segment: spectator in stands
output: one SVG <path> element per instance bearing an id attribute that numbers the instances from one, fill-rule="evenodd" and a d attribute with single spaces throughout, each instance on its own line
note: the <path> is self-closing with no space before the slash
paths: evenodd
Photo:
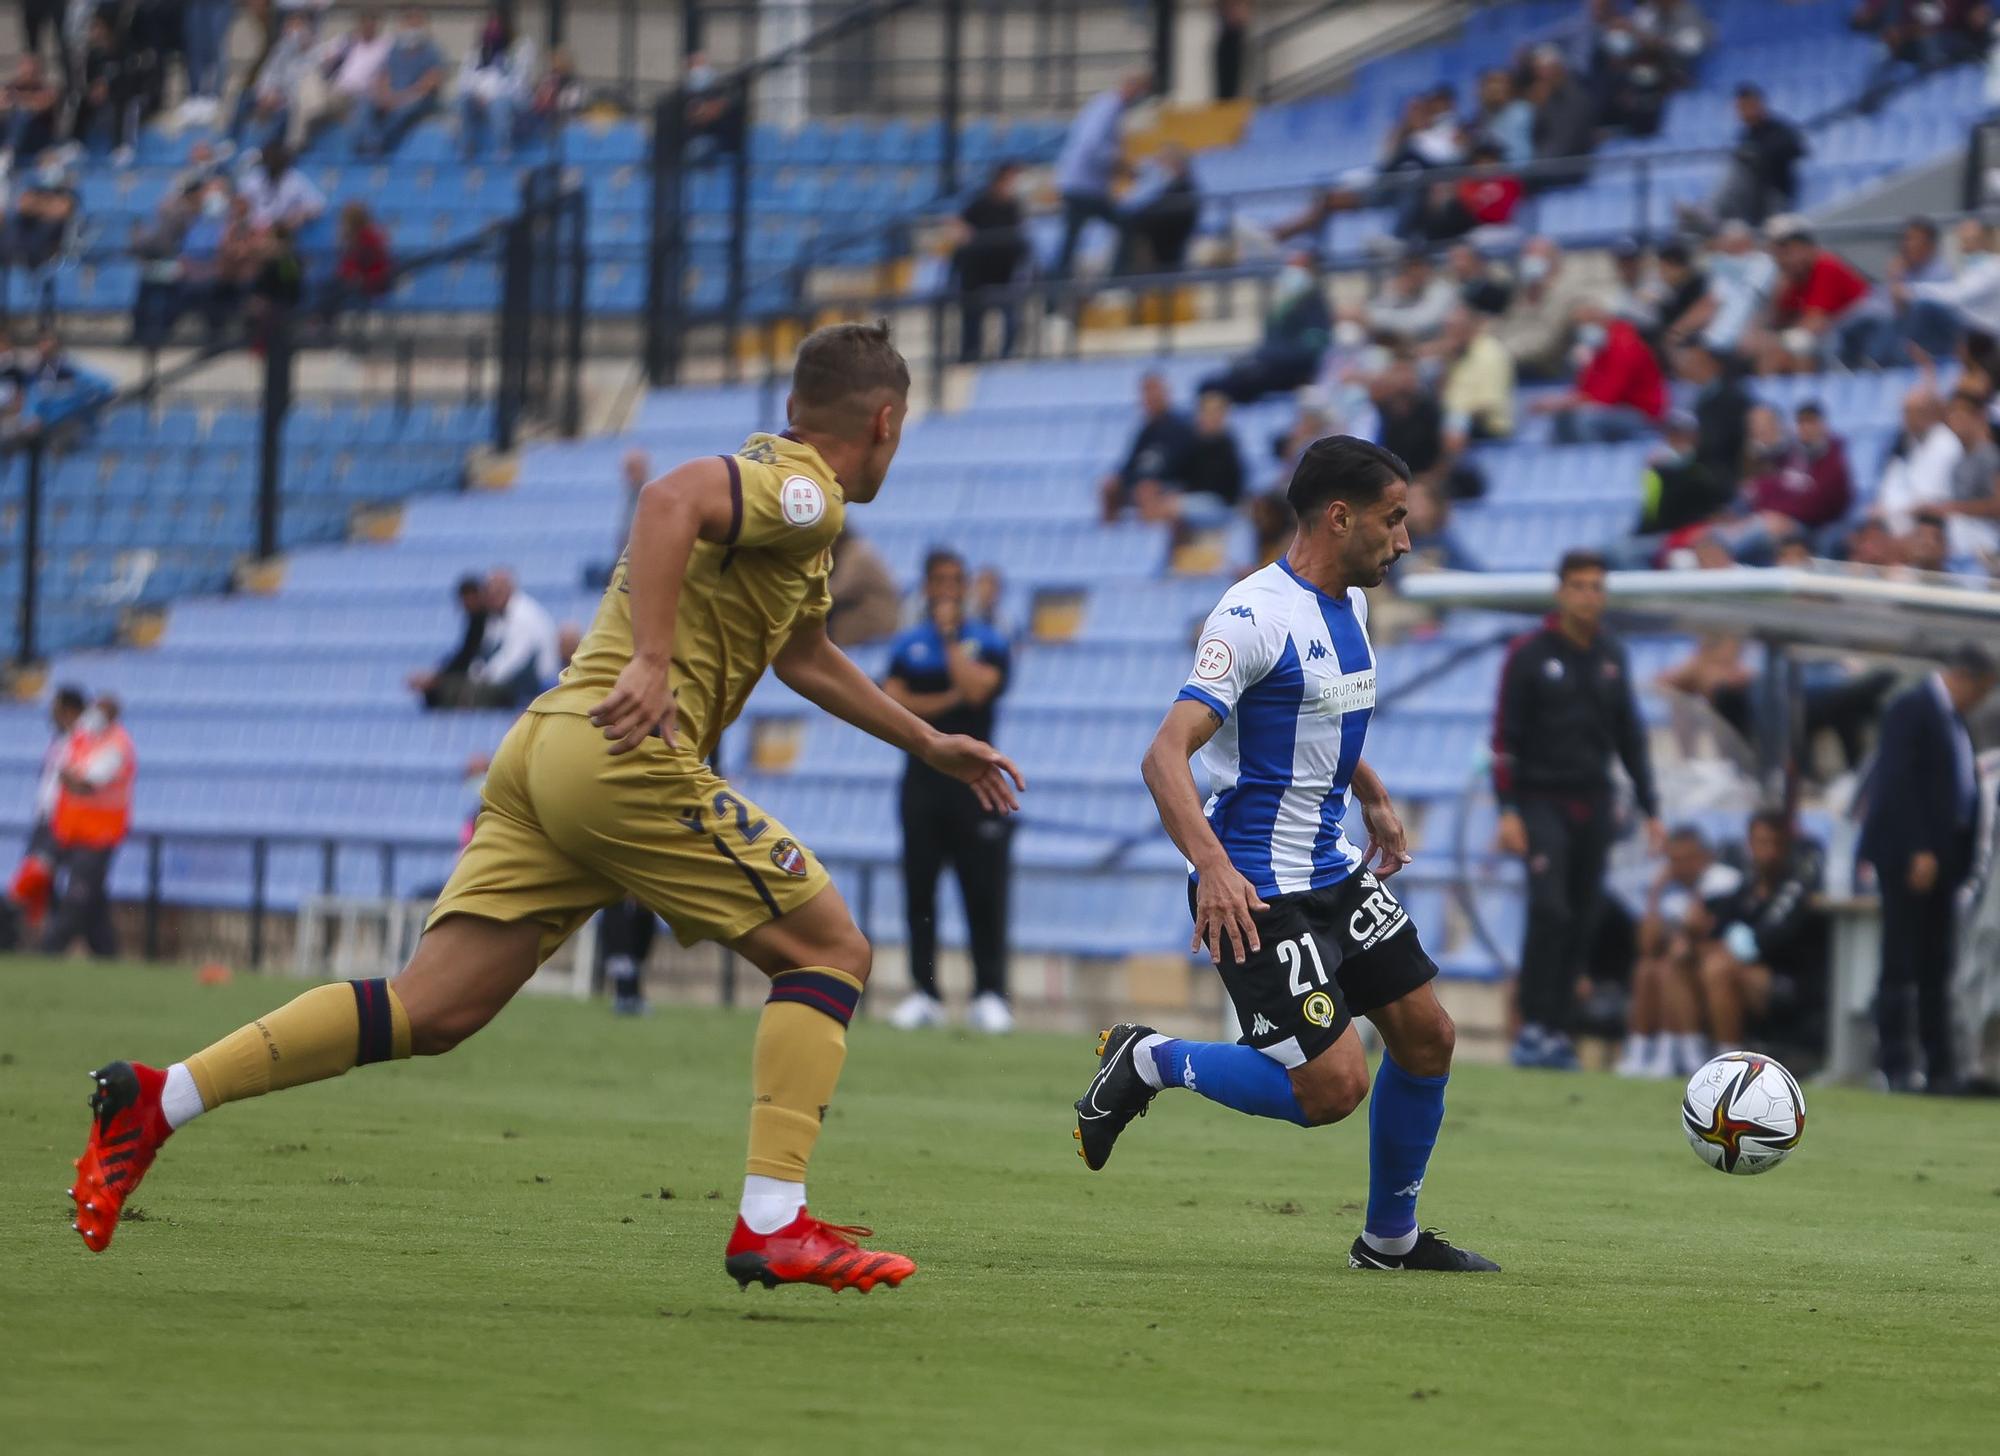
<path id="1" fill-rule="evenodd" d="M 227 181 L 217 177 L 199 191 L 199 204 L 181 238 L 178 274 L 179 308 L 202 315 L 209 344 L 219 342 L 225 325 L 238 313 L 249 280 L 255 237 L 246 200 L 232 197 Z"/>
<path id="2" fill-rule="evenodd" d="M 1398 345 L 1414 345 L 1436 339 L 1458 300 L 1458 291 L 1452 280 L 1437 273 L 1429 256 L 1419 249 L 1408 249 L 1401 256 L 1393 270 L 1366 304 L 1342 306 L 1337 315 L 1341 321 L 1361 325 L 1374 340 Z"/>
<path id="3" fill-rule="evenodd" d="M 1201 392 L 1220 391 L 1237 404 L 1252 403 L 1269 395 L 1301 387 L 1314 380 L 1331 336 L 1332 322 L 1315 256 L 1305 251 L 1290 254 L 1275 281 L 1262 341 L 1255 349 L 1233 361 L 1226 370 L 1200 383 Z"/>
<path id="4" fill-rule="evenodd" d="M 1556 439 L 1564 443 L 1629 441 L 1649 435 L 1666 415 L 1667 389 L 1658 361 L 1630 322 L 1611 316 L 1600 304 L 1584 303 L 1576 311 L 1578 351 L 1583 358 L 1570 391 L 1536 400 L 1530 407 L 1534 413 L 1552 415 Z"/>
<path id="5" fill-rule="evenodd" d="M 218 154 L 216 147 L 208 141 L 198 141 L 189 149 L 185 163 L 174 175 L 169 184 L 169 191 L 175 193 L 198 191 L 212 180 L 219 178 L 229 182 L 233 176 L 228 166 L 229 158 Z"/>
<path id="6" fill-rule="evenodd" d="M 1446 263 L 1446 276 L 1456 290 L 1459 302 L 1482 317 L 1496 317 L 1505 313 L 1512 296 L 1512 281 L 1491 265 L 1472 244 L 1460 242 L 1448 251 Z"/>
<path id="7" fill-rule="evenodd" d="M 1234 101 L 1242 95 L 1245 63 L 1249 44 L 1252 9 L 1250 0 L 1216 0 L 1216 33 L 1212 51 L 1213 93 L 1216 101 Z"/>
<path id="8" fill-rule="evenodd" d="M 411 130 L 438 107 L 445 74 L 443 58 L 430 33 L 426 14 L 422 7 L 406 6 L 391 48 L 376 77 L 373 90 L 363 108 L 356 149 L 360 155 L 378 157 L 392 154 Z"/>
<path id="9" fill-rule="evenodd" d="M 1951 477 L 1964 450 L 1961 440 L 1945 422 L 1944 403 L 1937 395 L 1934 380 L 1927 377 L 1905 394 L 1902 411 L 1902 428 L 1884 463 L 1874 502 L 1892 536 L 1908 531 L 1914 513 L 1951 497 Z"/>
<path id="10" fill-rule="evenodd" d="M 1378 415 L 1376 442 L 1405 461 L 1415 482 L 1436 494 L 1429 513 L 1436 527 L 1442 527 L 1448 500 L 1455 495 L 1477 495 L 1481 489 L 1474 476 L 1470 485 L 1460 486 L 1457 473 L 1461 464 L 1447 445 L 1446 417 L 1437 395 L 1423 387 L 1414 361 L 1406 356 L 1395 359 L 1370 382 L 1369 395 Z"/>
<path id="11" fill-rule="evenodd" d="M 1241 577 L 1269 565 L 1285 554 L 1296 532 L 1296 518 L 1282 490 L 1275 490 L 1253 496 L 1249 504 L 1248 513 L 1252 531 L 1252 559 L 1238 567 L 1236 574 Z"/>
<path id="12" fill-rule="evenodd" d="M 1076 246 L 1086 224 L 1095 218 L 1118 230 L 1122 217 L 1112 196 L 1112 185 L 1122 160 L 1121 125 L 1127 111 L 1153 90 L 1153 77 L 1136 71 L 1126 75 L 1117 87 L 1098 94 L 1084 106 L 1070 128 L 1055 166 L 1055 182 L 1063 204 L 1063 238 L 1050 276 L 1063 280 L 1070 276 Z M 1051 294 L 1051 309 L 1059 307 L 1059 299 Z"/>
<path id="13" fill-rule="evenodd" d="M 352 30 L 323 44 L 314 57 L 315 66 L 308 95 L 299 100 L 303 116 L 301 151 L 309 150 L 327 130 L 345 123 L 373 93 L 395 40 L 381 22 L 377 11 L 365 7 L 356 13 Z"/>
<path id="14" fill-rule="evenodd" d="M 1733 490 L 1745 456 L 1748 434 L 1748 414 L 1754 402 L 1737 373 L 1729 367 L 1724 357 L 1698 336 L 1675 352 L 1674 360 L 1678 376 L 1694 389 L 1691 407 L 1699 427 L 1694 457 L 1727 495 Z"/>
<path id="15" fill-rule="evenodd" d="M 526 110 L 517 118 L 518 142 L 523 143 L 553 139 L 563 124 L 584 108 L 587 93 L 577 73 L 571 51 L 559 46 L 552 51 L 549 64 L 531 90 Z"/>
<path id="16" fill-rule="evenodd" d="M 1851 368 L 1870 363 L 1879 368 L 1895 367 L 1909 362 L 1909 344 L 1915 341 L 1908 329 L 1906 306 L 1894 297 L 1899 286 L 1907 292 L 1919 284 L 1949 281 L 1951 274 L 1940 255 L 1938 227 L 1927 217 L 1915 216 L 1905 220 L 1896 247 L 1883 268 L 1883 284 L 1872 289 L 1869 296 L 1848 315 L 1841 332 L 1841 360 Z M 1950 350 L 1952 334 L 1942 339 L 1934 336 L 1921 344 L 1927 354 L 1939 358 Z"/>
<path id="17" fill-rule="evenodd" d="M 62 251 L 78 216 L 79 199 L 61 153 L 53 149 L 43 154 L 28 181 L 18 187 L 4 226 L 0 224 L 0 265 L 32 269 L 44 266 Z"/>
<path id="18" fill-rule="evenodd" d="M 952 265 L 960 296 L 960 362 L 975 362 L 984 356 L 984 326 L 989 313 L 998 312 L 1001 321 L 1000 358 L 1012 357 L 1016 340 L 1020 305 L 1014 298 L 984 292 L 1007 287 L 1018 277 L 1030 251 L 1017 189 L 1022 167 L 1014 160 L 997 163 L 979 192 L 968 202 L 957 220 Z"/>
<path id="19" fill-rule="evenodd" d="M 1470 172 L 1456 180 L 1427 184 L 1418 211 L 1397 228 L 1399 235 L 1414 243 L 1436 243 L 1456 239 L 1481 228 L 1501 228 L 1510 223 L 1524 191 L 1522 182 L 1504 162 L 1498 144 L 1482 139 L 1474 144 L 1469 160 Z"/>
<path id="20" fill-rule="evenodd" d="M 1886 50 L 1870 77 L 1859 107 L 1865 113 L 1873 113 L 1900 84 L 1929 71 L 1971 62 L 1987 52 L 1988 7 L 1979 0 L 1862 0 L 1850 22 L 1855 30 L 1878 33 Z"/>
<path id="21" fill-rule="evenodd" d="M 1186 416 L 1173 408 L 1169 386 L 1163 376 L 1148 372 L 1140 381 L 1140 424 L 1121 468 L 1100 482 L 1100 506 L 1105 521 L 1117 520 L 1128 508 L 1136 511 L 1142 519 L 1164 519 L 1169 492 L 1184 477 L 1195 433 Z"/>
<path id="22" fill-rule="evenodd" d="M 110 380 L 75 363 L 67 354 L 55 330 L 46 327 L 38 335 L 35 351 L 25 365 L 16 365 L 27 390 L 27 407 L 42 438 L 67 446 L 92 424 L 97 409 L 114 395 L 115 389 Z"/>
<path id="23" fill-rule="evenodd" d="M 691 165 L 702 165 L 741 151 L 744 139 L 743 93 L 735 83 L 725 88 L 705 52 L 697 51 L 688 54 L 682 88 L 688 99 L 685 113 L 688 136 L 688 158 Z"/>
<path id="24" fill-rule="evenodd" d="M 1193 438 L 1186 455 L 1178 493 L 1171 502 L 1174 519 L 1185 520 L 1196 517 L 1211 521 L 1226 517 L 1241 501 L 1245 487 L 1245 473 L 1239 445 L 1230 423 L 1230 402 L 1226 396 L 1213 391 L 1200 394 L 1195 414 Z"/>
<path id="25" fill-rule="evenodd" d="M 1716 859 L 1703 833 L 1691 826 L 1680 826 L 1666 840 L 1664 861 L 1649 891 L 1638 937 L 1640 958 L 1635 967 L 1629 1027 L 1624 1053 L 1616 1069 L 1619 1075 L 1662 1078 L 1691 1075 L 1710 1055 L 1703 1033 L 1698 980 L 1704 952 L 1718 930 L 1720 919 L 1742 887 L 1741 872 Z"/>
<path id="26" fill-rule="evenodd" d="M 1515 640 L 1502 671 L 1493 740 L 1493 782 L 1500 809 L 1498 848 L 1527 862 L 1528 912 L 1518 990 L 1522 1028 L 1512 1053 L 1516 1065 L 1575 1067 L 1569 1033 L 1576 979 L 1593 938 L 1602 898 L 1605 865 L 1614 833 L 1609 767 L 1614 756 L 1624 764 L 1646 822 L 1649 844 L 1657 853 L 1663 842 L 1650 758 L 1624 648 L 1602 627 L 1607 562 L 1597 553 L 1572 549 L 1559 562 L 1555 614 L 1538 629 Z"/>
<path id="27" fill-rule="evenodd" d="M 1514 76 L 1509 70 L 1496 67 L 1483 71 L 1478 80 L 1477 108 L 1467 127 L 1476 136 L 1499 148 L 1500 157 L 1509 167 L 1520 167 L 1534 159 L 1535 108 L 1519 93 Z"/>
<path id="28" fill-rule="evenodd" d="M 541 604 L 516 586 L 512 572 L 500 567 L 487 574 L 484 596 L 489 616 L 480 652 L 468 670 L 468 706 L 520 708 L 537 695 L 557 676 L 559 660 L 556 625 Z"/>
<path id="29" fill-rule="evenodd" d="M 1978 567 L 1982 572 L 2000 549 L 2000 446 L 1996 446 L 1986 397 L 1961 385 L 1946 406 L 1945 421 L 1962 448 L 1950 475 L 1950 496 L 1931 507 L 1946 520 L 1949 559 L 1954 566 Z"/>
<path id="30" fill-rule="evenodd" d="M 380 299 L 389 291 L 393 275 L 393 262 L 386 233 L 362 201 L 350 201 L 342 207 L 339 220 L 335 276 L 347 291 L 346 304 L 350 307 Z"/>
<path id="31" fill-rule="evenodd" d="M 1698 320 L 1701 340 L 1721 357 L 1731 358 L 1745 349 L 1746 337 L 1762 314 L 1777 285 L 1779 274 L 1777 261 L 1758 245 L 1756 235 L 1747 223 L 1732 220 L 1718 227 L 1707 260 L 1713 309 Z"/>
<path id="32" fill-rule="evenodd" d="M 1740 1047 L 1746 1029 L 1774 1026 L 1799 1031 L 1817 1024 L 1824 1016 L 1829 947 L 1828 917 L 1814 903 L 1821 879 L 1821 858 L 1808 846 L 1796 844 L 1786 814 L 1767 809 L 1751 816 L 1746 845 L 1748 872 L 1737 891 L 1716 906 L 1717 935 L 1703 949 L 1700 970 L 1702 997 L 1713 1045 L 1725 1049 Z"/>
<path id="33" fill-rule="evenodd" d="M 231 129 L 232 138 L 244 151 L 258 151 L 284 143 L 296 119 L 301 120 L 294 107 L 316 73 L 317 42 L 314 15 L 297 9 L 288 13 L 279 38 L 239 97 Z"/>
<path id="34" fill-rule="evenodd" d="M 1496 322 L 1495 334 L 1513 359 L 1522 378 L 1541 382 L 1569 376 L 1568 357 L 1577 305 L 1593 297 L 1595 292 L 1565 262 L 1562 250 L 1551 238 L 1530 238 L 1521 251 L 1515 295 L 1507 312 Z"/>
<path id="35" fill-rule="evenodd" d="M 1716 306 L 1708 274 L 1697 265 L 1689 246 L 1676 240 L 1661 245 L 1656 254 L 1656 283 L 1652 298 L 1653 326 L 1648 332 L 1648 341 L 1664 353 L 1690 339 L 1696 338 L 1712 319 Z"/>
<path id="36" fill-rule="evenodd" d="M 483 153 L 490 129 L 501 161 L 511 160 L 517 139 L 517 118 L 530 99 L 535 77 L 535 48 L 532 39 L 517 33 L 510 4 L 495 5 L 477 39 L 464 58 L 457 83 L 461 156 L 469 162 Z"/>
<path id="37" fill-rule="evenodd" d="M 991 565 L 983 565 L 974 572 L 968 597 L 968 619 L 987 627 L 1003 638 L 1011 640 L 1016 635 L 1004 608 L 1004 585 L 999 570 Z"/>
<path id="38" fill-rule="evenodd" d="M 23 857 L 9 888 L 9 897 L 25 928 L 32 932 L 40 927 L 47 912 L 57 858 L 51 818 L 60 788 L 60 777 L 67 757 L 71 733 L 85 712 L 87 701 L 82 689 L 73 685 L 58 686 L 51 698 L 49 714 L 53 734 L 43 754 L 35 804 L 35 816 Z"/>
<path id="39" fill-rule="evenodd" d="M 1454 455 L 1462 454 L 1471 442 L 1508 439 L 1514 431 L 1515 373 L 1513 359 L 1493 334 L 1484 316 L 1461 304 L 1448 316 L 1440 342 L 1443 371 L 1440 396 L 1443 407 L 1447 450 Z"/>
<path id="40" fill-rule="evenodd" d="M 131 344 L 154 351 L 165 344 L 182 309 L 180 260 L 184 239 L 199 210 L 202 188 L 196 186 L 171 188 L 153 218 L 135 230 L 131 249 L 139 264 L 139 283 L 133 306 Z"/>
<path id="41" fill-rule="evenodd" d="M 254 257 L 246 314 L 254 348 L 267 349 L 275 332 L 289 323 L 303 300 L 305 291 L 305 263 L 298 247 L 294 230 L 281 220 L 256 233 L 251 245 Z"/>
<path id="42" fill-rule="evenodd" d="M 1660 38 L 1637 24 L 1635 17 L 1613 13 L 1600 18 L 1592 58 L 1592 80 L 1599 125 L 1637 137 L 1651 137 L 1658 133 L 1675 76 Z"/>
<path id="43" fill-rule="evenodd" d="M 879 551 L 850 527 L 844 528 L 834 541 L 832 565 L 828 581 L 831 604 L 827 616 L 827 634 L 835 644 L 844 647 L 885 639 L 895 633 L 900 617 L 900 599 L 893 577 Z"/>
<path id="44" fill-rule="evenodd" d="M 22 55 L 0 101 L 0 148 L 16 168 L 43 153 L 58 141 L 62 95 L 57 86 L 49 79 L 38 56 Z"/>
<path id="45" fill-rule="evenodd" d="M 1790 217 L 1774 221 L 1771 230 L 1781 283 L 1769 315 L 1768 330 L 1755 342 L 1762 371 L 1771 374 L 1818 370 L 1831 352 L 1842 320 L 1869 294 L 1869 283 L 1845 260 L 1818 245 L 1804 218 Z"/>
<path id="46" fill-rule="evenodd" d="M 108 15 L 98 12 L 91 15 L 81 63 L 80 85 L 71 130 L 72 139 L 93 153 L 116 152 L 123 156 L 137 125 L 137 96 L 131 83 L 130 66 L 122 44 Z"/>
<path id="47" fill-rule="evenodd" d="M 465 697 L 471 669 L 481 652 L 489 623 L 484 584 L 477 576 L 467 575 L 460 579 L 456 588 L 456 599 L 464 622 L 460 642 L 454 652 L 430 671 L 412 673 L 406 680 L 407 686 L 422 698 L 426 709 L 435 710 L 460 706 Z"/>
<path id="48" fill-rule="evenodd" d="M 1946 520 L 1933 506 L 1915 512 L 1907 533 L 1893 543 L 1893 560 L 1901 569 L 1893 569 L 1888 573 L 1892 578 L 1906 579 L 1913 573 L 1928 575 L 1946 575 L 1951 571 Z"/>
<path id="49" fill-rule="evenodd" d="M 182 16 L 184 56 L 187 75 L 187 95 L 180 112 L 182 122 L 197 125 L 212 122 L 219 113 L 219 103 L 228 81 L 228 34 L 234 19 L 235 0 L 185 0 Z"/>
<path id="50" fill-rule="evenodd" d="M 1753 565 L 1770 565 L 1780 544 L 1806 531 L 1830 526 L 1845 516 L 1852 500 L 1852 487 L 1844 449 L 1828 430 L 1820 405 L 1807 401 L 1797 410 L 1798 437 L 1788 439 L 1781 416 L 1772 406 L 1758 405 L 1749 413 L 1750 436 L 1746 472 L 1735 518 L 1714 524 L 1708 534 L 1737 561 Z"/>
<path id="51" fill-rule="evenodd" d="M 900 796 L 911 993 L 892 1013 L 892 1024 L 905 1030 L 941 1025 L 943 1017 L 936 972 L 936 888 L 939 869 L 949 863 L 955 871 L 967 925 L 976 991 L 967 1017 L 974 1030 L 1007 1033 L 1014 1023 L 1007 1001 L 1007 914 L 1011 868 L 1009 827 L 1005 819 L 982 809 L 968 787 L 937 772 L 912 754 L 907 763 Z M 899 703 L 946 733 L 969 733 L 991 741 L 996 704 L 1011 671 L 1011 650 L 1005 639 L 967 618 L 965 563 L 953 552 L 934 549 L 924 563 L 924 617 L 894 641 L 884 690 Z"/>
<path id="52" fill-rule="evenodd" d="M 1632 19 L 1640 32 L 1655 39 L 1659 47 L 1655 54 L 1671 74 L 1671 82 L 1676 88 L 1693 84 L 1713 39 L 1712 26 L 1693 0 L 1637 0 L 1632 9 Z"/>
<path id="53" fill-rule="evenodd" d="M 1948 357 L 1968 331 L 2000 336 L 2000 249 L 1991 226 L 1976 218 L 1966 218 L 1954 229 L 1959 258 L 1950 276 L 1918 281 L 1899 279 L 1891 283 L 1890 298 L 1902 315 L 1902 331 L 1909 341 L 1934 359 Z"/>
<path id="54" fill-rule="evenodd" d="M 1803 134 L 1791 123 L 1770 112 L 1762 89 L 1749 81 L 1737 87 L 1735 106 L 1741 126 L 1727 173 L 1712 205 L 1716 218 L 1758 225 L 1775 214 L 1787 212 L 1797 203 L 1797 166 L 1808 150 Z"/>
<path id="55" fill-rule="evenodd" d="M 243 172 L 240 182 L 240 195 L 248 202 L 252 224 L 260 230 L 282 225 L 295 233 L 316 221 L 326 211 L 326 198 L 308 176 L 294 165 L 292 153 L 281 141 L 264 148 L 256 163 Z"/>
<path id="56" fill-rule="evenodd" d="M 1857 854 L 1874 869 L 1882 901 L 1881 967 L 1876 1013 L 1880 1070 L 1891 1090 L 1955 1091 L 1957 1083 L 1948 990 L 1955 966 L 1956 894 L 1971 870 L 1980 793 L 1967 717 L 1989 694 L 1997 681 L 1994 663 L 1987 654 L 1970 646 L 1953 654 L 1944 668 L 1892 700 L 1883 716 L 1875 762 L 1862 790 L 1864 808 Z M 1927 1083 L 1916 1080 L 1910 1048 L 1910 998 L 1915 991 L 1916 1021 L 1925 1056 Z"/>
<path id="57" fill-rule="evenodd" d="M 1595 107 L 1586 88 L 1571 75 L 1561 51 L 1552 44 L 1538 46 L 1530 59 L 1530 77 L 1526 95 L 1534 110 L 1532 136 L 1536 161 L 1585 157 L 1594 149 L 1596 133 Z M 1581 163 L 1569 171 L 1546 170 L 1537 174 L 1538 186 L 1581 180 L 1588 168 Z"/>
<path id="58" fill-rule="evenodd" d="M 1615 567 L 1642 570 L 1658 565 L 1662 552 L 1689 530 L 1707 521 L 1727 506 L 1734 487 L 1734 463 L 1726 473 L 1700 457 L 1701 429 L 1697 416 L 1686 411 L 1674 411 L 1664 421 L 1662 445 L 1650 455 L 1642 483 L 1641 509 L 1632 536 L 1611 546 L 1608 553 Z"/>
<path id="59" fill-rule="evenodd" d="M 1169 273 L 1181 270 L 1200 217 L 1201 201 L 1188 153 L 1180 146 L 1170 144 L 1162 148 L 1122 200 L 1121 247 L 1116 272 Z"/>

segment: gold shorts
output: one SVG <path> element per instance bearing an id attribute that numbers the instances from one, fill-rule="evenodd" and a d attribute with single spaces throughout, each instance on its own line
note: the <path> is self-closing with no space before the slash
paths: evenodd
<path id="1" fill-rule="evenodd" d="M 427 928 L 450 914 L 468 914 L 508 923 L 531 920 L 541 925 L 544 960 L 593 913 L 630 895 L 662 917 L 684 946 L 702 940 L 729 942 L 813 899 L 830 881 L 815 856 L 705 765 L 653 738 L 628 754 L 612 756 L 600 729 L 580 714 L 528 712 L 510 730 L 492 759 L 474 832 L 428 918 Z"/>

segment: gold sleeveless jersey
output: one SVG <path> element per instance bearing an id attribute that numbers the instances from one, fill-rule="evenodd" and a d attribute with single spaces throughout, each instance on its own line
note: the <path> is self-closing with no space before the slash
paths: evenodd
<path id="1" fill-rule="evenodd" d="M 680 750 L 704 761 L 798 623 L 828 613 L 832 543 L 841 530 L 845 504 L 840 483 L 814 448 L 784 435 L 753 434 L 735 455 L 723 457 L 731 472 L 732 522 L 726 542 L 696 541 L 678 603 L 670 683 L 677 707 L 676 739 Z M 618 562 L 590 628 L 558 683 L 530 706 L 529 712 L 586 714 L 607 695 L 634 652 L 627 554 Z"/>

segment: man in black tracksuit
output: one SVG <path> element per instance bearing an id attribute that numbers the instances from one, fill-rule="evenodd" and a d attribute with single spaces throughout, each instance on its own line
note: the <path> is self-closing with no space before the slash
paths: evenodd
<path id="1" fill-rule="evenodd" d="M 1516 640 L 1503 669 L 1493 742 L 1494 784 L 1500 805 L 1499 848 L 1527 858 L 1528 912 L 1518 983 L 1521 1029 L 1512 1054 L 1515 1065 L 1571 1068 L 1576 1058 L 1568 1036 L 1576 980 L 1592 940 L 1602 900 L 1604 871 L 1614 832 L 1609 768 L 1615 755 L 1630 775 L 1655 853 L 1663 842 L 1651 766 L 1623 645 L 1600 627 L 1606 599 L 1604 558 L 1594 552 L 1572 551 L 1560 563 L 1555 612 L 1538 629 Z"/>
<path id="2" fill-rule="evenodd" d="M 939 871 L 948 862 L 956 871 L 969 934 L 975 985 L 968 1021 L 980 1032 L 1010 1031 L 1013 1022 L 1006 998 L 1006 958 L 1009 881 L 1009 822 L 982 809 L 969 787 L 910 757 L 902 784 L 901 815 L 904 840 L 904 887 L 912 992 L 892 1015 L 893 1024 L 906 1029 L 941 1024 L 943 1012 L 936 981 L 936 896 Z M 933 550 L 924 563 L 924 618 L 893 640 L 885 692 L 948 735 L 963 733 L 991 742 L 995 703 L 1006 686 L 1011 653 L 1004 635 L 966 615 L 966 566 L 953 551 Z"/>

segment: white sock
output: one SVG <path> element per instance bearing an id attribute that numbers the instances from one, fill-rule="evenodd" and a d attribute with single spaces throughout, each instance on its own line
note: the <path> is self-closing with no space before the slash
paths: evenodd
<path id="1" fill-rule="evenodd" d="M 206 1110 L 196 1083 L 184 1063 L 175 1063 L 167 1069 L 162 1095 L 162 1113 L 170 1128 L 178 1128 Z"/>
<path id="2" fill-rule="evenodd" d="M 793 1182 L 752 1174 L 746 1176 L 739 1212 L 745 1224 L 755 1233 L 768 1235 L 784 1227 L 795 1219 L 806 1203 L 806 1190 L 803 1182 Z"/>
<path id="3" fill-rule="evenodd" d="M 1708 1055 L 1706 1038 L 1703 1034 L 1696 1032 L 1678 1034 L 1677 1039 L 1677 1054 L 1682 1064 L 1690 1069 L 1694 1069 L 1707 1060 Z"/>
<path id="4" fill-rule="evenodd" d="M 1635 1065 L 1643 1061 L 1646 1054 L 1648 1038 L 1646 1034 L 1629 1031 L 1624 1043 L 1622 1059 L 1625 1063 Z"/>
<path id="5" fill-rule="evenodd" d="M 1656 1032 L 1647 1037 L 1643 1060 L 1646 1066 L 1653 1069 L 1664 1070 L 1670 1069 L 1672 1064 L 1672 1047 L 1670 1034 L 1663 1032 Z"/>
<path id="6" fill-rule="evenodd" d="M 1163 1089 L 1164 1083 L 1152 1053 L 1153 1048 L 1170 1040 L 1166 1036 L 1156 1033 L 1140 1039 L 1132 1050 L 1134 1066 L 1143 1080 L 1155 1090 Z"/>
<path id="7" fill-rule="evenodd" d="M 1418 1237 L 1418 1230 L 1414 1228 L 1405 1235 L 1394 1238 L 1381 1237 L 1364 1231 L 1362 1235 L 1363 1242 L 1371 1249 L 1381 1254 L 1397 1256 L 1409 1253 L 1414 1247 Z"/>

